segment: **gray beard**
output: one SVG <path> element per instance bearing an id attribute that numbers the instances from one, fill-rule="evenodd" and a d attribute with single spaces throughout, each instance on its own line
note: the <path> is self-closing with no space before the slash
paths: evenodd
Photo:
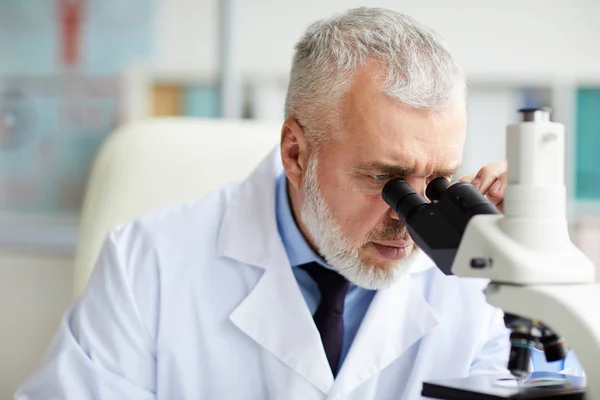
<path id="1" fill-rule="evenodd" d="M 367 264 L 360 258 L 359 250 L 364 244 L 354 248 L 335 220 L 332 211 L 327 207 L 317 182 L 317 159 L 314 155 L 309 160 L 304 182 L 305 200 L 301 210 L 301 218 L 319 251 L 327 263 L 352 283 L 363 288 L 373 290 L 383 289 L 391 286 L 402 279 L 407 274 L 410 265 L 418 252 L 413 250 L 407 257 L 387 268 L 383 268 Z"/>

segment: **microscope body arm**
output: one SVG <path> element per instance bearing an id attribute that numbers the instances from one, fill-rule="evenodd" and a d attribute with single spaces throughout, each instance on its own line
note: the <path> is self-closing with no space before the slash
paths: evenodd
<path id="1" fill-rule="evenodd" d="M 584 283 L 593 283 L 595 278 L 593 263 L 569 240 L 566 220 L 527 218 L 513 219 L 500 215 L 477 215 L 471 219 L 464 233 L 452 267 L 452 272 L 458 276 L 467 277 L 486 278 L 498 283 L 522 285 Z M 473 263 L 472 259 L 480 259 L 486 263 Z M 557 235 L 565 235 L 557 240 Z M 509 235 L 507 231 L 515 232 Z"/>

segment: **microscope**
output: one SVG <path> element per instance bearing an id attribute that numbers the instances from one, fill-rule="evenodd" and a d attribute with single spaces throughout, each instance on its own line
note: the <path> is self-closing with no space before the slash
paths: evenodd
<path id="1" fill-rule="evenodd" d="M 490 281 L 484 292 L 488 303 L 503 310 L 507 327 L 511 330 L 511 347 L 508 369 L 518 381 L 528 379 L 531 346 L 543 348 L 547 361 L 562 360 L 566 355 L 564 337 L 576 352 L 586 374 L 585 382 L 585 400 L 600 400 L 600 285 L 595 283 L 595 270 L 593 264 L 570 240 L 566 215 L 566 189 L 564 183 L 564 125 L 550 121 L 550 109 L 520 109 L 520 122 L 507 127 L 507 148 L 508 178 L 502 214 L 469 183 L 459 182 L 451 185 L 444 177 L 433 180 L 426 188 L 426 197 L 416 192 L 404 179 L 393 179 L 383 187 L 383 198 L 396 212 L 408 229 L 414 241 L 436 264 L 442 272 L 462 277 L 486 278 Z M 519 397 L 518 390 L 507 398 L 554 398 L 548 390 L 545 396 Z M 461 397 L 455 389 L 452 396 L 436 398 L 484 398 L 484 396 Z"/>

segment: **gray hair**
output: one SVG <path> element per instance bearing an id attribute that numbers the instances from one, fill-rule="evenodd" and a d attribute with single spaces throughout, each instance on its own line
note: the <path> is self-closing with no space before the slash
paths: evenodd
<path id="1" fill-rule="evenodd" d="M 315 22 L 307 30 L 296 46 L 285 105 L 285 118 L 294 118 L 305 125 L 308 136 L 312 132 L 317 140 L 322 136 L 318 131 L 334 128 L 329 125 L 337 115 L 334 105 L 347 91 L 354 72 L 369 60 L 374 60 L 380 64 L 383 81 L 382 91 L 398 101 L 414 108 L 435 110 L 445 106 L 459 97 L 464 97 L 466 91 L 464 74 L 461 68 L 437 34 L 421 25 L 410 17 L 390 10 L 375 8 L 356 8 L 341 14 Z M 308 128 L 311 123 L 319 125 Z"/>

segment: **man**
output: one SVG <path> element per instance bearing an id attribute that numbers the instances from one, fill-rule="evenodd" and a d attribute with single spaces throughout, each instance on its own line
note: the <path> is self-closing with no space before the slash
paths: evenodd
<path id="1" fill-rule="evenodd" d="M 423 380 L 504 372 L 510 350 L 501 312 L 486 304 L 482 291 L 486 282 L 445 276 L 416 248 L 402 223 L 381 197 L 382 186 L 391 178 L 402 177 L 421 193 L 429 181 L 439 176 L 451 177 L 459 168 L 465 136 L 465 84 L 461 69 L 434 33 L 407 17 L 388 10 L 360 8 L 313 24 L 298 43 L 293 61 L 280 146 L 246 181 L 225 186 L 195 204 L 171 208 L 119 227 L 110 232 L 83 298 L 68 312 L 38 372 L 17 392 L 16 399 L 62 398 L 67 399 L 413 399 L 419 397 Z M 472 182 L 495 203 L 501 202 L 505 183 L 504 163 L 483 168 Z"/>

